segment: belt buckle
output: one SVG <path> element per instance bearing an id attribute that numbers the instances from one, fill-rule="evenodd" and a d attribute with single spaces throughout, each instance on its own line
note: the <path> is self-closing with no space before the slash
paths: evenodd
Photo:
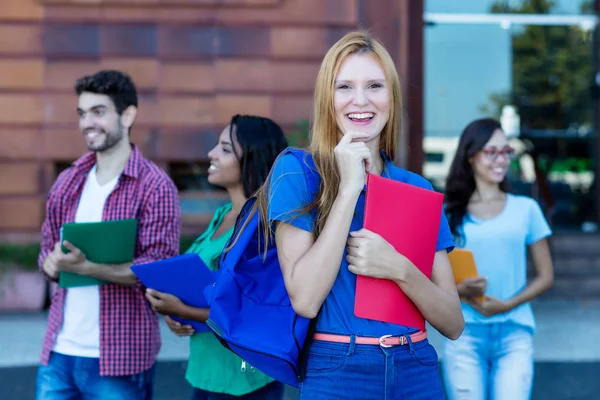
<path id="1" fill-rule="evenodd" d="M 389 348 L 393 346 L 390 344 L 385 343 L 385 339 L 390 338 L 393 336 L 391 335 L 384 335 L 379 338 L 379 345 L 383 348 Z"/>

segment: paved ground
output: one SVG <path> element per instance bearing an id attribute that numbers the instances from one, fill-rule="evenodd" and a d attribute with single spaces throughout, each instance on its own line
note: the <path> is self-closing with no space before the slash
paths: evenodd
<path id="1" fill-rule="evenodd" d="M 592 363 L 560 363 L 538 362 L 536 366 L 535 374 L 536 378 L 532 400 L 600 400 L 600 362 Z M 183 378 L 185 367 L 185 362 L 169 361 L 160 361 L 157 367 L 157 378 L 155 386 L 155 400 L 189 400 L 191 390 Z M 0 368 L 0 391 L 3 400 L 33 400 L 35 391 L 34 381 L 36 371 L 35 367 L 17 367 L 15 368 Z M 295 388 L 287 388 L 285 400 L 297 400 L 297 394 Z"/>
<path id="2" fill-rule="evenodd" d="M 536 372 L 533 400 L 600 400 L 600 303 L 568 302 L 553 302 L 546 301 L 533 304 L 539 326 L 535 343 Z M 25 400 L 34 399 L 36 367 L 45 327 L 46 317 L 45 313 L 32 314 L 0 314 L 0 400 Z M 190 389 L 184 379 L 185 361 L 188 350 L 188 342 L 169 333 L 163 323 L 163 347 L 159 356 L 155 389 L 155 400 L 189 400 Z M 441 341 L 437 332 L 430 330 L 430 339 L 439 352 Z M 290 387 L 286 394 L 286 400 L 294 400 L 297 394 Z"/>

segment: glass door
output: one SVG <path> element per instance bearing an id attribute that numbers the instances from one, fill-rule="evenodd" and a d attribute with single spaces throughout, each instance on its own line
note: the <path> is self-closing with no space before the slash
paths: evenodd
<path id="1" fill-rule="evenodd" d="M 567 0 L 561 1 L 521 0 L 517 1 L 463 0 L 456 2 L 431 0 L 426 2 L 425 59 L 425 133 L 424 144 L 425 158 L 424 173 L 441 191 L 461 131 L 473 119 L 490 116 L 501 121 L 519 155 L 513 162 L 509 175 L 514 193 L 535 197 L 545 210 L 556 230 L 584 229 L 596 220 L 596 181 L 595 177 L 596 149 L 596 100 L 598 96 L 595 61 L 597 44 L 595 38 L 597 21 L 590 1 Z"/>

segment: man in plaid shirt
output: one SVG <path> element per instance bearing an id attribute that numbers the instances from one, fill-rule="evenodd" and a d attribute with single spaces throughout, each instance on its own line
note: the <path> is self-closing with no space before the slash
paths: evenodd
<path id="1" fill-rule="evenodd" d="M 142 156 L 138 148 L 130 143 L 129 134 L 137 113 L 137 94 L 134 84 L 128 76 L 118 71 L 101 71 L 93 75 L 81 78 L 76 82 L 75 90 L 79 97 L 77 109 L 81 133 L 90 151 L 59 175 L 48 196 L 42 234 L 40 268 L 49 279 L 56 281 L 61 270 L 102 279 L 110 284 L 65 289 L 59 288 L 52 301 L 37 380 L 37 400 L 88 399 L 142 400 L 152 398 L 155 360 L 161 345 L 157 316 L 145 299 L 144 288 L 130 270 L 131 264 L 101 265 L 88 261 L 83 253 L 67 242 L 63 242 L 69 253 L 62 253 L 60 242 L 60 229 L 63 224 L 71 222 L 91 222 L 135 218 L 139 221 L 133 264 L 139 264 L 176 256 L 179 251 L 179 240 L 181 225 L 177 188 L 164 171 Z"/>

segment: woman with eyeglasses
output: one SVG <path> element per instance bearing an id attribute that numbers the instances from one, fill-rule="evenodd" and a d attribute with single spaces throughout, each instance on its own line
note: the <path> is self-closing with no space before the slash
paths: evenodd
<path id="1" fill-rule="evenodd" d="M 533 379 L 533 338 L 535 323 L 530 301 L 552 286 L 553 278 L 553 267 L 547 240 L 551 230 L 537 202 L 528 197 L 509 194 L 506 175 L 514 153 L 498 121 L 491 119 L 480 119 L 472 122 L 464 129 L 446 183 L 446 211 L 456 246 L 472 251 L 480 276 L 465 281 L 457 286 L 466 325 L 462 336 L 456 341 L 446 340 L 443 361 L 444 380 L 449 399 L 498 400 L 524 400 L 530 398 Z M 531 253 L 535 274 L 534 279 L 527 283 L 527 249 Z M 484 296 L 484 301 L 475 300 Z"/>

